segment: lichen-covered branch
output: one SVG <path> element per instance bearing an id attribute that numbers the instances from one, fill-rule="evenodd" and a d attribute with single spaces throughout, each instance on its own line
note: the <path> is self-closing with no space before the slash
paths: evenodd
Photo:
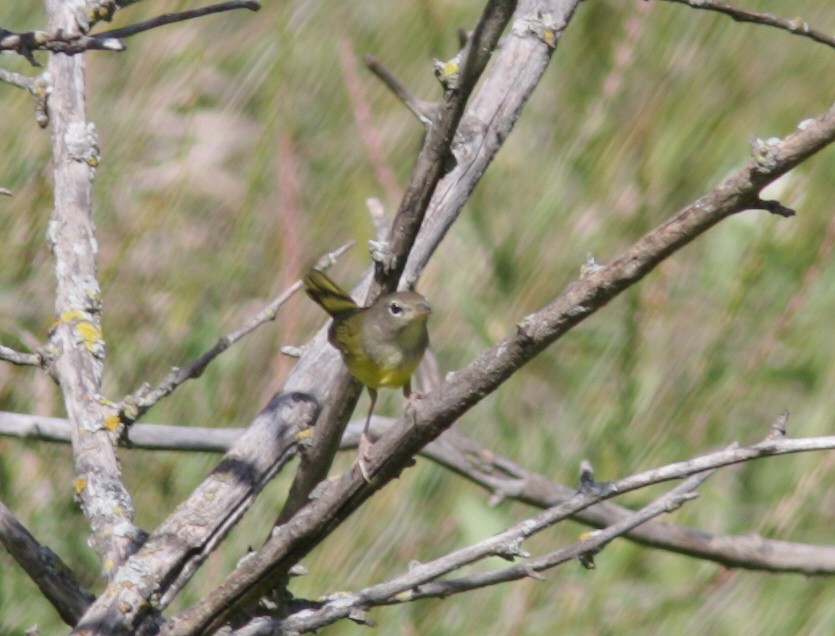
<path id="1" fill-rule="evenodd" d="M 57 352 L 54 364 L 68 416 L 73 424 L 72 444 L 76 475 L 73 486 L 66 484 L 67 491 L 74 489 L 92 531 L 92 542 L 108 577 L 141 543 L 145 535 L 133 524 L 133 503 L 124 485 L 110 430 L 117 419 L 114 413 L 101 403 L 101 379 L 104 366 L 105 344 L 101 326 L 101 299 L 96 266 L 96 239 L 92 213 L 92 182 L 98 160 L 98 150 L 94 125 L 86 119 L 85 62 L 84 57 L 52 54 L 47 67 L 53 79 L 53 90 L 50 103 L 54 184 L 54 208 L 47 236 L 53 254 L 57 281 L 55 300 L 56 323 L 51 334 L 51 345 Z M 79 33 L 71 2 L 47 0 L 48 26 L 53 32 Z"/>
<path id="2" fill-rule="evenodd" d="M 266 484 L 296 453 L 309 437 L 309 427 L 315 420 L 319 407 L 311 397 L 301 394 L 281 394 L 274 397 L 231 448 L 220 463 L 183 503 L 149 536 L 143 547 L 120 568 L 114 578 L 77 625 L 74 634 L 110 636 L 135 633 L 141 624 L 151 628 L 158 620 L 157 611 L 162 611 L 243 515 Z"/>

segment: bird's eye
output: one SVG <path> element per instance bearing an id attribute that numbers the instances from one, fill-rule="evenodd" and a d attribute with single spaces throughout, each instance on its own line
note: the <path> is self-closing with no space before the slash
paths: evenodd
<path id="1" fill-rule="evenodd" d="M 404 309 L 398 302 L 394 301 L 389 304 L 389 311 L 392 315 L 397 316 L 403 313 Z"/>

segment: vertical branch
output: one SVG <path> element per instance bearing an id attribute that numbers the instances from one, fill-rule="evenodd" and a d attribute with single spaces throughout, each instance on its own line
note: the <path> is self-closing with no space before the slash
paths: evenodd
<path id="1" fill-rule="evenodd" d="M 372 290 L 372 299 L 381 293 L 393 291 L 405 268 L 408 255 L 416 238 L 433 195 L 448 166 L 452 153 L 452 143 L 468 101 L 494 50 L 502 33 L 515 11 L 517 3 L 513 0 L 488 0 L 480 19 L 461 55 L 460 74 L 454 85 L 446 90 L 442 105 L 427 132 L 409 183 L 402 198 L 388 237 L 388 260 L 375 264 L 375 286 Z"/>
<path id="2" fill-rule="evenodd" d="M 548 66 L 552 55 L 581 0 L 520 0 L 510 32 L 493 57 L 491 70 L 473 95 L 462 118 L 455 145 L 455 166 L 442 177 L 432 195 L 413 250 L 409 254 L 401 283 L 406 287 L 414 286 L 433 253 L 457 218 L 485 171 L 502 146 Z"/>
<path id="3" fill-rule="evenodd" d="M 54 256 L 57 280 L 55 307 L 57 320 L 51 337 L 57 356 L 55 364 L 68 416 L 73 423 L 72 442 L 76 470 L 75 489 L 93 533 L 93 544 L 108 574 L 136 549 L 140 533 L 132 522 L 133 510 L 131 499 L 122 482 L 120 469 L 108 426 L 119 422 L 101 401 L 101 379 L 104 362 L 104 342 L 101 329 L 101 300 L 96 268 L 96 242 L 92 214 L 92 183 L 98 158 L 95 129 L 86 119 L 85 86 L 85 60 L 83 55 L 70 56 L 58 53 L 50 56 L 48 67 L 54 82 L 50 101 L 54 182 L 54 206 L 47 237 Z M 79 33 L 75 17 L 84 3 L 79 1 L 46 0 L 49 28 L 54 32 Z"/>

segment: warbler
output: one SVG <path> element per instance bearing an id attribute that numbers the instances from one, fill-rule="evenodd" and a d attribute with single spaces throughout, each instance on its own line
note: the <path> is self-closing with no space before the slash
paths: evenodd
<path id="1" fill-rule="evenodd" d="M 368 307 L 361 307 L 339 286 L 320 270 L 311 269 L 303 280 L 307 295 L 327 312 L 333 319 L 328 331 L 328 340 L 340 353 L 348 371 L 367 388 L 371 403 L 360 441 L 358 465 L 364 478 L 368 481 L 367 454 L 372 442 L 368 433 L 370 421 L 377 399 L 377 390 L 382 387 L 401 387 L 407 399 L 412 398 L 411 377 L 421 360 L 429 342 L 427 324 L 432 309 L 423 296 L 415 292 L 398 292 L 382 296 Z"/>

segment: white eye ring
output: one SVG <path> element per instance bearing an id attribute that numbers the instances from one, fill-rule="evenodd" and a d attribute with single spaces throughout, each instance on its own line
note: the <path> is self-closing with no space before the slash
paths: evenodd
<path id="1" fill-rule="evenodd" d="M 402 314 L 404 310 L 402 306 L 396 301 L 392 301 L 388 307 L 389 311 L 392 315 L 397 316 Z"/>

